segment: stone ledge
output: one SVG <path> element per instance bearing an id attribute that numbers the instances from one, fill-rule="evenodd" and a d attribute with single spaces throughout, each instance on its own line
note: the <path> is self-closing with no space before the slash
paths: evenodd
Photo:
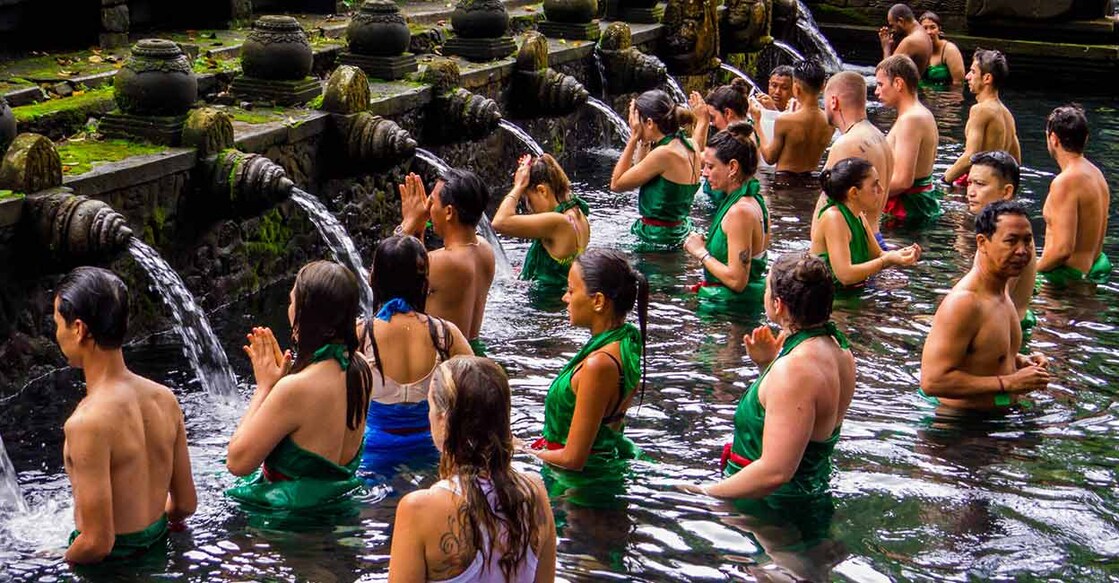
<path id="1" fill-rule="evenodd" d="M 64 177 L 63 185 L 72 189 L 77 194 L 94 197 L 106 193 L 154 181 L 164 176 L 189 170 L 195 166 L 197 159 L 196 151 L 192 148 L 171 148 L 164 152 L 130 157 L 123 160 L 98 165 L 88 172 L 75 176 Z"/>
<path id="2" fill-rule="evenodd" d="M 313 110 L 308 112 L 307 116 L 293 124 L 286 121 L 278 121 L 259 124 L 235 124 L 235 146 L 239 149 L 246 152 L 262 152 L 270 146 L 288 144 L 302 141 L 324 132 L 328 126 L 330 114 Z"/>

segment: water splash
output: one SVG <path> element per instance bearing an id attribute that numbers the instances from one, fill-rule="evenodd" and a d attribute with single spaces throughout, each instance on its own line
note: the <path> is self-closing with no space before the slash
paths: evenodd
<path id="1" fill-rule="evenodd" d="M 666 75 L 666 83 L 674 100 L 677 103 L 686 107 L 689 107 L 686 94 L 676 79 L 670 75 Z"/>
<path id="2" fill-rule="evenodd" d="M 622 117 L 608 105 L 596 98 L 590 97 L 587 102 L 588 105 L 602 113 L 618 135 L 622 138 L 622 140 L 628 142 L 631 136 L 631 130 Z"/>
<path id="3" fill-rule="evenodd" d="M 540 156 L 544 154 L 543 148 L 526 132 L 521 128 L 507 120 L 503 119 L 499 121 L 499 126 L 515 137 L 535 156 Z"/>
<path id="4" fill-rule="evenodd" d="M 347 266 L 358 277 L 362 312 L 365 316 L 371 314 L 373 306 L 373 296 L 369 281 L 368 273 L 363 266 L 361 258 L 351 237 L 335 216 L 325 206 L 319 199 L 295 187 L 290 198 L 305 211 L 328 246 L 335 260 Z"/>
<path id="5" fill-rule="evenodd" d="M 726 63 L 720 64 L 720 69 L 728 72 L 735 76 L 744 80 L 751 88 L 751 96 L 755 93 L 764 93 L 758 85 L 748 76 L 740 70 Z"/>
<path id="6" fill-rule="evenodd" d="M 182 337 L 183 350 L 203 387 L 212 395 L 228 398 L 235 393 L 236 381 L 225 353 L 211 327 L 208 318 L 176 272 L 160 255 L 157 251 L 137 238 L 131 238 L 127 249 L 136 262 L 148 275 L 154 290 L 171 312 L 175 331 Z"/>
<path id="7" fill-rule="evenodd" d="M 805 56 L 796 49 L 784 41 L 774 40 L 772 45 L 782 51 L 794 61 L 798 61 L 805 60 Z"/>
<path id="8" fill-rule="evenodd" d="M 798 14 L 796 22 L 797 28 L 805 34 L 813 46 L 813 52 L 819 57 L 822 64 L 829 73 L 836 73 L 844 70 L 844 64 L 835 49 L 820 30 L 809 8 L 803 0 L 797 0 L 797 6 Z"/>
<path id="9" fill-rule="evenodd" d="M 423 148 L 417 148 L 415 152 L 415 156 L 431 166 L 439 173 L 443 173 L 451 168 L 449 164 L 433 153 Z"/>
<path id="10" fill-rule="evenodd" d="M 601 57 L 600 50 L 596 47 L 593 53 L 595 63 L 599 78 L 602 98 L 606 98 L 608 89 L 605 65 Z"/>
<path id="11" fill-rule="evenodd" d="M 4 447 L 2 436 L 0 436 L 0 513 L 7 513 L 12 511 L 21 512 L 26 512 L 28 508 L 22 494 L 14 467 Z"/>

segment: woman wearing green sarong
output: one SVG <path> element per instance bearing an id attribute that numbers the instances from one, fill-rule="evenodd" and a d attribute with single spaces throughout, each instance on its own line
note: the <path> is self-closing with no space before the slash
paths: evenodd
<path id="1" fill-rule="evenodd" d="M 582 254 L 569 272 L 567 292 L 564 297 L 572 325 L 591 329 L 592 337 L 562 369 L 549 388 L 546 398 L 543 437 L 532 444 L 532 452 L 548 464 L 571 471 L 587 470 L 637 456 L 636 446 L 622 434 L 625 415 L 638 385 L 643 383 L 644 340 L 648 299 L 648 285 L 644 277 L 630 265 L 625 255 L 617 251 L 594 249 Z M 626 316 L 636 304 L 640 329 L 626 322 Z"/>
<path id="2" fill-rule="evenodd" d="M 915 265 L 920 256 L 922 249 L 916 244 L 883 252 L 874 236 L 865 215 L 882 203 L 883 195 L 877 171 L 871 163 L 861 158 L 847 158 L 838 162 L 834 167 L 821 173 L 821 181 L 827 200 L 818 215 L 818 227 L 812 231 L 810 251 L 821 258 L 832 273 L 836 284 L 845 287 L 857 286 L 888 267 Z"/>
<path id="3" fill-rule="evenodd" d="M 610 188 L 614 192 L 624 192 L 639 189 L 638 206 L 641 217 L 632 226 L 631 231 L 646 245 L 659 250 L 679 249 L 692 227 L 689 216 L 694 198 L 699 186 L 700 165 L 699 154 L 691 140 L 681 128 L 694 120 L 694 115 L 686 108 L 675 104 L 664 91 L 654 90 L 642 94 L 630 104 L 629 119 L 631 135 L 613 171 Z"/>
<path id="4" fill-rule="evenodd" d="M 957 45 L 947 40 L 942 36 L 941 19 L 935 12 L 927 11 L 920 16 L 919 21 L 921 25 L 931 38 L 933 45 L 933 50 L 927 67 L 922 76 L 920 86 L 942 90 L 962 86 L 966 72 L 966 68 L 962 54 Z"/>
<path id="5" fill-rule="evenodd" d="M 720 203 L 705 237 L 693 232 L 684 243 L 686 251 L 699 260 L 704 269 L 704 281 L 695 288 L 702 302 L 726 306 L 760 305 L 765 286 L 765 272 L 769 239 L 769 214 L 757 180 L 753 177 L 757 167 L 758 152 L 751 138 L 753 132 L 749 125 L 736 122 L 714 137 L 704 151 L 703 176 L 718 190 L 729 193 Z"/>
<path id="6" fill-rule="evenodd" d="M 520 278 L 552 287 L 566 286 L 569 267 L 586 248 L 590 237 L 590 227 L 587 217 L 590 211 L 586 203 L 572 193 L 570 181 L 556 160 L 551 155 L 545 154 L 538 157 L 522 156 L 515 174 L 513 187 L 503 200 L 492 221 L 493 228 L 499 234 L 533 240 L 521 270 Z M 530 214 L 517 215 L 517 206 L 523 197 L 527 201 Z"/>
<path id="7" fill-rule="evenodd" d="M 244 348 L 251 360 L 257 387 L 229 446 L 226 465 L 232 474 L 245 477 L 226 493 L 251 507 L 272 510 L 302 510 L 323 507 L 348 500 L 349 494 L 362 484 L 355 476 L 361 457 L 363 433 L 372 384 L 371 371 L 359 354 L 355 324 L 359 309 L 358 283 L 353 273 L 335 262 L 316 261 L 301 268 L 290 293 L 288 314 L 297 353 L 293 363 L 291 351 L 282 351 L 269 328 L 254 328 L 248 336 L 249 345 Z"/>

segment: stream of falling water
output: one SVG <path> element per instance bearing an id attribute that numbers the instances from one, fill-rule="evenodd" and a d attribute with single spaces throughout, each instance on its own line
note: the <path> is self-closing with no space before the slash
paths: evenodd
<path id="1" fill-rule="evenodd" d="M 508 120 L 503 119 L 499 122 L 499 126 L 519 140 L 523 145 L 527 147 L 534 156 L 540 156 L 544 154 L 543 148 L 525 131 Z"/>
<path id="2" fill-rule="evenodd" d="M 686 93 L 675 78 L 670 75 L 666 75 L 666 82 L 672 96 L 676 103 L 685 107 L 689 107 Z"/>
<path id="3" fill-rule="evenodd" d="M 615 132 L 621 137 L 623 142 L 628 142 L 631 136 L 631 130 L 623 118 L 608 105 L 596 98 L 589 97 L 587 103 L 590 106 L 603 114 L 611 125 Z"/>
<path id="4" fill-rule="evenodd" d="M 720 64 L 720 69 L 728 72 L 735 76 L 744 80 L 751 88 L 751 95 L 755 93 L 765 93 L 761 89 L 750 77 L 740 70 L 726 63 Z"/>
<path id="5" fill-rule="evenodd" d="M 304 191 L 294 188 L 290 198 L 305 211 L 328 246 L 335 260 L 347 266 L 358 277 L 362 312 L 367 315 L 371 313 L 373 306 L 373 296 L 369 281 L 369 276 L 362 263 L 361 257 L 348 233 L 338 220 L 319 199 Z"/>
<path id="6" fill-rule="evenodd" d="M 5 449 L 2 437 L 0 435 L 0 515 L 11 511 L 22 512 L 27 512 L 27 506 L 19 486 L 15 470 Z"/>

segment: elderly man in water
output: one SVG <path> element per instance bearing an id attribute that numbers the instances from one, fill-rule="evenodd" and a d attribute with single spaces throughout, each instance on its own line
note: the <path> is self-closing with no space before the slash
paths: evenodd
<path id="1" fill-rule="evenodd" d="M 1033 235 L 1027 212 L 1021 204 L 1013 201 L 998 201 L 985 207 L 975 220 L 977 256 L 972 268 L 951 290 L 937 309 L 922 355 L 920 388 L 923 395 L 932 402 L 951 408 L 989 410 L 1008 406 L 1018 401 L 1025 393 L 1046 388 L 1050 378 L 1047 359 L 1039 354 L 1027 356 L 1019 354 L 1022 337 L 1018 313 L 1008 291 L 1008 280 L 1021 275 L 1033 256 Z"/>

